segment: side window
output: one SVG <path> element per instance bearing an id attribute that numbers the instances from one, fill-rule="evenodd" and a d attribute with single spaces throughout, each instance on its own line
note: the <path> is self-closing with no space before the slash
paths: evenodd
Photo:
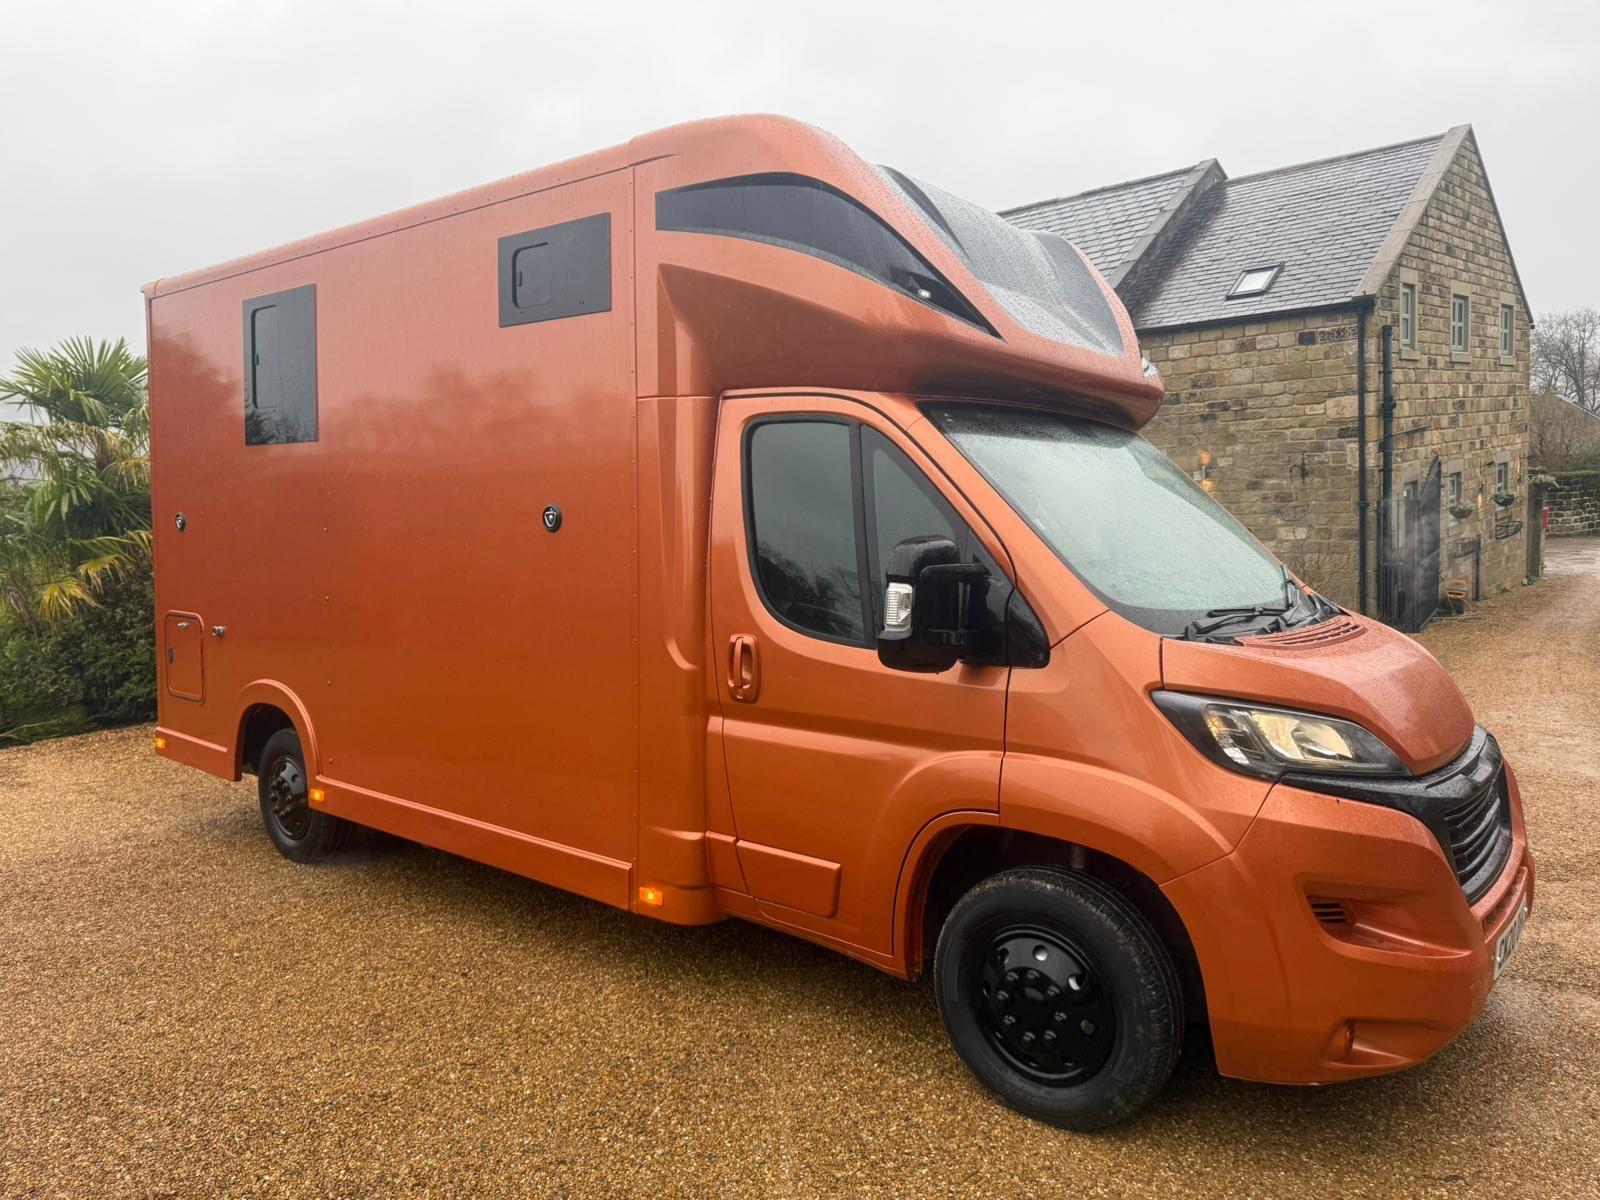
<path id="1" fill-rule="evenodd" d="M 254 445 L 316 441 L 318 436 L 317 401 L 316 309 L 314 284 L 246 300 L 243 311 L 245 444 Z"/>
<path id="2" fill-rule="evenodd" d="M 499 324 L 501 328 L 611 310 L 611 258 L 610 213 L 599 214 L 498 239 L 499 287 Z"/>
<path id="3" fill-rule="evenodd" d="M 818 257 L 855 272 L 989 333 L 995 332 L 978 310 L 891 226 L 852 197 L 817 179 L 787 173 L 766 173 L 710 181 L 661 192 L 656 195 L 656 227 L 663 231 L 705 234 L 758 241 Z"/>
<path id="4" fill-rule="evenodd" d="M 765 604 L 783 622 L 812 636 L 864 646 L 869 643 L 861 582 L 864 564 L 853 424 L 821 418 L 769 421 L 755 425 L 746 437 L 745 492 L 753 569 Z"/>
<path id="5" fill-rule="evenodd" d="M 868 523 L 869 590 L 874 628 L 881 622 L 882 593 L 889 561 L 895 546 L 904 539 L 933 535 L 949 536 L 956 544 L 962 561 L 977 557 L 989 567 L 992 574 L 998 574 L 996 567 L 982 551 L 975 536 L 917 467 L 896 447 L 873 429 L 862 430 L 863 475 Z"/>

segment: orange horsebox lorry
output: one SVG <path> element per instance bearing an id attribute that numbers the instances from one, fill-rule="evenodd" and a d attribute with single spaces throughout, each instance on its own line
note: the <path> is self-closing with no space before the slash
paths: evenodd
<path id="1" fill-rule="evenodd" d="M 709 120 L 148 287 L 162 755 L 231 780 L 254 773 L 269 837 L 297 863 L 330 854 L 352 824 L 372 826 L 665 921 L 696 925 L 734 915 L 811 939 L 904 978 L 929 970 L 953 1047 L 981 1082 L 1023 1113 L 1075 1129 L 1110 1124 L 1146 1104 L 1172 1072 L 1186 1023 L 1206 1023 L 1224 1075 L 1317 1084 L 1392 1071 L 1424 1060 L 1474 1020 L 1523 926 L 1535 875 L 1513 774 L 1445 671 L 1415 642 L 1315 595 L 1138 434 L 1164 396 L 1119 299 L 1075 248 L 856 156 L 827 134 L 783 118 Z"/>

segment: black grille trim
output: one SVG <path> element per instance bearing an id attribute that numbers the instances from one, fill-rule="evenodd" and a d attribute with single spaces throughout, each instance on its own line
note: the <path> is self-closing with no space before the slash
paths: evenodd
<path id="1" fill-rule="evenodd" d="M 1457 876 L 1470 903 L 1474 903 L 1493 885 L 1509 859 L 1512 845 L 1508 784 L 1502 767 L 1489 789 L 1444 813 L 1444 823 Z"/>
<path id="2" fill-rule="evenodd" d="M 1292 786 L 1392 808 L 1417 818 L 1434 835 L 1454 870 L 1469 904 L 1475 904 L 1497 881 L 1509 860 L 1513 844 L 1508 784 L 1498 743 L 1486 730 L 1477 726 L 1466 750 L 1456 760 L 1426 775 L 1400 778 L 1345 778 L 1286 773 L 1281 781 Z"/>

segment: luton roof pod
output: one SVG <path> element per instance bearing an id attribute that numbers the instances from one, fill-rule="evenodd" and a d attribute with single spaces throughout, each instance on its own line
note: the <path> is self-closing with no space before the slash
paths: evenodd
<path id="1" fill-rule="evenodd" d="M 1015 228 L 992 213 L 895 171 L 870 166 L 835 137 L 801 122 L 773 116 L 744 116 L 692 123 L 636 138 L 628 147 L 635 169 L 640 395 L 713 394 L 736 389 L 801 385 L 1019 400 L 1059 407 L 1137 430 L 1154 415 L 1163 397 L 1163 382 L 1141 357 L 1132 323 L 1118 297 L 1084 256 L 1060 236 Z"/>
<path id="2" fill-rule="evenodd" d="M 708 119 L 643 135 L 630 142 L 184 275 L 156 280 L 142 289 L 148 300 L 451 216 L 597 177 L 633 170 L 633 264 L 638 396 L 714 395 L 737 389 L 815 387 L 1023 401 L 1057 407 L 1137 430 L 1157 412 L 1165 390 L 1159 375 L 1142 360 L 1132 324 L 1119 298 L 1081 252 L 1057 235 L 1015 228 L 992 213 L 893 170 L 870 166 L 834 136 L 788 117 L 756 115 Z"/>

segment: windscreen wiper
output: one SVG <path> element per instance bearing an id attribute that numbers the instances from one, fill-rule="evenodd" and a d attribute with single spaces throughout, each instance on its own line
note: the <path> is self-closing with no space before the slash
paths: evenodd
<path id="1" fill-rule="evenodd" d="M 1300 589 L 1284 567 L 1286 591 L 1285 603 L 1278 605 L 1266 604 L 1218 607 L 1206 611 L 1203 616 L 1188 623 L 1181 636 L 1185 640 L 1204 640 L 1220 630 L 1264 619 L 1263 627 L 1241 630 L 1240 634 L 1257 634 L 1283 632 L 1301 625 L 1330 617 L 1340 610 L 1316 592 Z M 1308 619 L 1296 621 L 1296 615 L 1307 605 L 1310 609 Z"/>
<path id="2" fill-rule="evenodd" d="M 1203 639 L 1224 628 L 1267 618 L 1269 626 L 1264 632 L 1278 632 L 1287 627 L 1285 619 L 1295 606 L 1287 603 L 1280 606 L 1264 605 L 1220 607 L 1207 610 L 1202 617 L 1189 622 L 1181 636 L 1186 640 Z M 1269 628 L 1275 623 L 1278 628 Z"/>

